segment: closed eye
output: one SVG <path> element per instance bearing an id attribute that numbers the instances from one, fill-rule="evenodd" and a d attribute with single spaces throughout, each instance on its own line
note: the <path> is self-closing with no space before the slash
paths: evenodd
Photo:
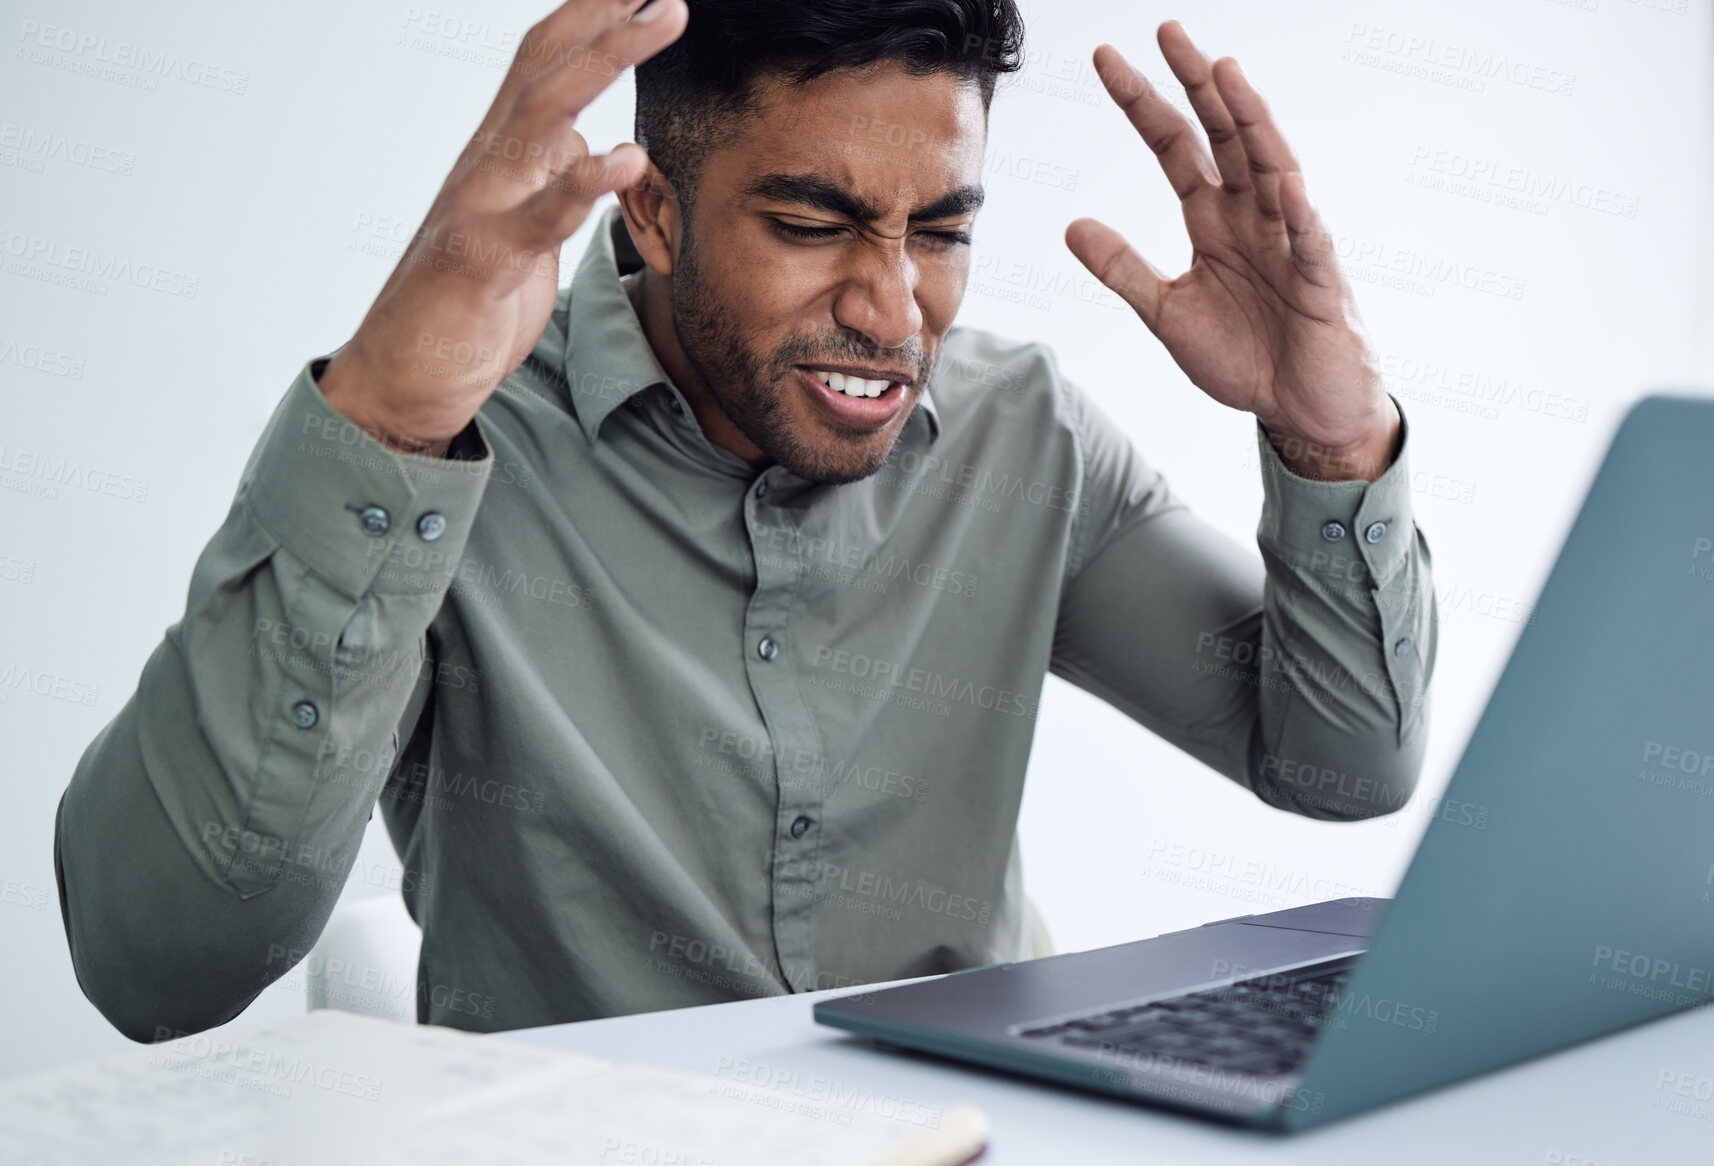
<path id="1" fill-rule="evenodd" d="M 830 238 L 843 232 L 845 227 L 807 227 L 770 218 L 770 222 L 775 229 L 788 237 L 807 240 L 821 240 Z M 919 233 L 933 239 L 939 244 L 951 246 L 971 243 L 971 237 L 967 232 L 927 230 Z"/>
<path id="2" fill-rule="evenodd" d="M 971 237 L 967 232 L 955 231 L 941 231 L 931 230 L 923 232 L 923 234 L 942 242 L 949 246 L 954 245 L 967 244 L 971 243 Z"/>
<path id="3" fill-rule="evenodd" d="M 840 233 L 842 229 L 837 227 L 825 228 L 818 228 L 806 227 L 788 223 L 772 218 L 772 223 L 777 230 L 790 237 L 806 239 L 821 239 L 828 238 Z"/>

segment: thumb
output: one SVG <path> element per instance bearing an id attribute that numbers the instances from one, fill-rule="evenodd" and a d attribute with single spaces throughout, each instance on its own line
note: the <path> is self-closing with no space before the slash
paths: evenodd
<path id="1" fill-rule="evenodd" d="M 1065 232 L 1065 244 L 1093 275 L 1127 302 L 1139 315 L 1151 331 L 1155 329 L 1162 288 L 1166 280 L 1162 273 L 1130 245 L 1120 233 L 1093 218 L 1082 218 L 1070 223 Z"/>

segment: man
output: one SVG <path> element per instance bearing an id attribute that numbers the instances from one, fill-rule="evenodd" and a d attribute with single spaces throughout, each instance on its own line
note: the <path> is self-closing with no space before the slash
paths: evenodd
<path id="1" fill-rule="evenodd" d="M 72 956 L 83 990 L 120 1030 L 141 1041 L 223 1023 L 304 956 L 331 912 L 377 799 L 404 866 L 404 898 L 423 931 L 418 1019 L 476 1029 L 499 1029 L 941 972 L 1026 954 L 1016 816 L 1042 681 L 1049 670 L 1093 692 L 1278 808 L 1334 820 L 1388 813 L 1410 796 L 1420 762 L 1436 632 L 1427 548 L 1412 522 L 1401 415 L 1387 393 L 1293 156 L 1234 61 L 1208 62 L 1174 23 L 1159 35 L 1213 148 L 1108 45 L 1094 64 L 1181 197 L 1197 258 L 1172 282 L 1092 219 L 1067 229 L 1071 251 L 1129 303 L 1204 392 L 1256 416 L 1265 495 L 1257 559 L 1195 517 L 1041 347 L 952 326 L 965 284 L 995 77 L 1018 67 L 1022 25 L 1011 0 L 789 1 L 571 0 L 537 25 L 410 248 L 349 343 L 300 372 L 254 451 L 228 517 L 196 565 L 186 611 L 145 666 L 137 692 L 83 755 L 57 816 L 56 863 Z M 639 142 L 590 158 L 573 119 L 627 62 L 637 62 Z M 558 290 L 557 251 L 607 190 L 620 193 L 565 293 Z"/>

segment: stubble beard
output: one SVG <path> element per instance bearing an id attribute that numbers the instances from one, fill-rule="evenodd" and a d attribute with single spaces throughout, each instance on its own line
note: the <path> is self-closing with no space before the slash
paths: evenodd
<path id="1" fill-rule="evenodd" d="M 834 484 L 852 483 L 874 474 L 885 464 L 902 425 L 883 449 L 835 440 L 824 447 L 807 440 L 794 428 L 785 401 L 773 386 L 795 379 L 794 364 L 815 362 L 858 363 L 883 359 L 873 347 L 854 346 L 847 340 L 819 343 L 794 336 L 765 360 L 745 344 L 741 330 L 705 282 L 695 257 L 696 247 L 688 227 L 688 215 L 671 284 L 672 323 L 682 351 L 730 422 L 761 451 L 793 474 L 807 481 Z M 908 367 L 923 368 L 920 345 L 906 350 Z"/>

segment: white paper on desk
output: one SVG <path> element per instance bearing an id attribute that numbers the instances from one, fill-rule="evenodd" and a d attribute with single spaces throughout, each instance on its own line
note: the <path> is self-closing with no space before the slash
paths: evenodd
<path id="1" fill-rule="evenodd" d="M 535 1166 L 539 1164 L 682 1166 L 858 1166 L 896 1161 L 902 1166 L 937 1166 L 965 1161 L 981 1148 L 981 1129 L 945 1127 L 938 1111 L 931 1127 L 837 1105 L 809 1101 L 795 1094 L 731 1083 L 715 1077 L 629 1065 L 611 1065 L 607 1070 L 569 1083 L 543 1082 L 459 1114 L 449 1114 L 416 1131 L 376 1166 L 450 1166 L 478 1161 L 495 1166 Z M 951 1135 L 956 1148 L 937 1156 L 911 1143 Z"/>
<path id="2" fill-rule="evenodd" d="M 276 1024 L 212 1032 L 127 1051 L 104 1060 L 0 1082 L 0 1138 L 10 1162 L 178 1164 L 269 1161 L 278 1166 L 370 1161 L 435 1109 L 500 1083 L 544 1072 L 565 1076 L 602 1071 L 606 1064 L 591 1058 L 497 1042 L 443 1028 L 405 1025 L 333 1011 L 319 1011 Z"/>
<path id="3" fill-rule="evenodd" d="M 477 1162 L 499 1166 L 647 1163 L 687 1166 L 864 1166 L 879 1162 L 926 1166 L 963 1161 L 981 1146 L 980 1114 L 954 1110 L 944 1128 L 935 1128 L 697 1074 L 622 1065 L 440 1027 L 406 1025 L 334 1011 L 319 1011 L 281 1023 L 211 1033 L 121 1053 L 105 1060 L 0 1082 L 0 1143 L 18 1166 L 269 1163 L 273 1166 L 375 1166 Z"/>

